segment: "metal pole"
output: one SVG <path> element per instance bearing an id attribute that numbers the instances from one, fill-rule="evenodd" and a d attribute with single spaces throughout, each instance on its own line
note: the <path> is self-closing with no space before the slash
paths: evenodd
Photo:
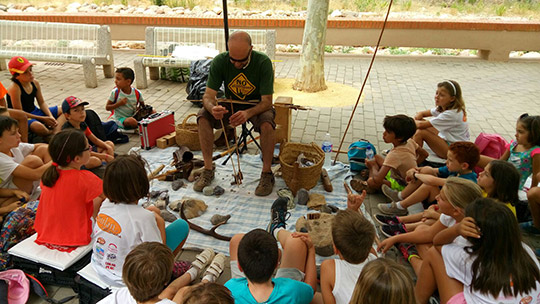
<path id="1" fill-rule="evenodd" d="M 226 49 L 228 52 L 228 44 L 229 34 L 228 19 L 227 0 L 222 0 L 223 6 L 223 16 L 224 26 L 225 44 Z"/>

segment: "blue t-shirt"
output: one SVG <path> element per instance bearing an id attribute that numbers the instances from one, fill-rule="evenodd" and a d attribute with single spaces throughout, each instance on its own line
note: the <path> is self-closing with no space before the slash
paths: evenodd
<path id="1" fill-rule="evenodd" d="M 313 290 L 311 286 L 306 283 L 287 278 L 275 278 L 271 280 L 275 286 L 270 296 L 267 301 L 260 303 L 269 304 L 275 303 L 300 304 L 307 304 L 311 302 L 313 298 Z M 235 279 L 231 279 L 224 284 L 231 292 L 236 304 L 258 304 L 251 294 L 248 287 L 248 282 L 246 278 L 239 278 Z"/>
<path id="2" fill-rule="evenodd" d="M 477 176 L 475 172 L 474 171 L 466 174 L 458 175 L 458 172 L 450 172 L 447 166 L 443 166 L 438 169 L 438 176 L 442 178 L 447 178 L 451 176 L 456 176 L 462 178 L 467 179 L 475 183 L 477 183 Z"/>

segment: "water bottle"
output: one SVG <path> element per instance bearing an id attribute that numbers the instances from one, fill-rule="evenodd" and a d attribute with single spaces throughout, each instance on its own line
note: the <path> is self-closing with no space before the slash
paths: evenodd
<path id="1" fill-rule="evenodd" d="M 366 159 L 368 160 L 372 160 L 374 157 L 374 152 L 371 146 L 367 146 L 369 147 L 366 147 Z"/>
<path id="2" fill-rule="evenodd" d="M 329 133 L 327 133 L 322 144 L 322 149 L 325 154 L 324 168 L 325 167 L 330 167 L 331 165 L 331 154 L 333 146 L 331 139 L 331 137 Z"/>

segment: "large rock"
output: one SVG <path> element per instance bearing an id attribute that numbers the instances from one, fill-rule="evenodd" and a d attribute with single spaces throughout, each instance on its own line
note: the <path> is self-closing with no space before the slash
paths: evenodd
<path id="1" fill-rule="evenodd" d="M 295 230 L 301 232 L 308 232 L 314 245 L 316 253 L 321 256 L 330 256 L 334 254 L 331 229 L 334 215 L 324 213 L 311 213 L 301 217 L 297 220 Z"/>
<path id="2" fill-rule="evenodd" d="M 171 202 L 169 205 L 169 207 L 171 210 L 179 212 L 183 203 L 184 206 L 184 213 L 187 219 L 195 218 L 203 214 L 207 210 L 208 206 L 201 200 L 188 197 L 184 197 L 183 199 Z"/>

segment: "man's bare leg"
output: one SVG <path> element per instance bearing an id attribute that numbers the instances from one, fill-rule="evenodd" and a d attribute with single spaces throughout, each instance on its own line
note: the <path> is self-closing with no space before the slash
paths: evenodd
<path id="1" fill-rule="evenodd" d="M 263 159 L 263 165 L 262 172 L 270 172 L 273 158 L 273 154 L 275 143 L 275 131 L 270 123 L 263 123 L 260 128 L 261 134 L 261 144 Z"/>
<path id="2" fill-rule="evenodd" d="M 213 129 L 208 120 L 201 116 L 198 120 L 198 130 L 199 138 L 201 149 L 203 155 L 204 165 L 205 169 L 212 170 L 213 168 L 212 162 L 213 144 L 214 137 L 213 134 Z"/>

